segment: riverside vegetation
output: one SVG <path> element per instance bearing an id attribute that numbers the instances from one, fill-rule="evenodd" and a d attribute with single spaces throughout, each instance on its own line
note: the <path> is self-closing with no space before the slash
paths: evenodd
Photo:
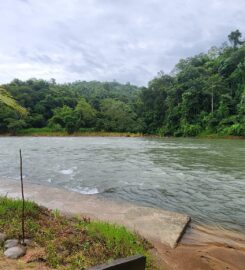
<path id="1" fill-rule="evenodd" d="M 77 81 L 72 83 L 58 84 L 53 78 L 49 81 L 38 79 L 30 79 L 26 81 L 15 79 L 11 82 L 2 86 L 20 105 L 28 110 L 28 114 L 20 114 L 1 104 L 0 109 L 0 133 L 5 134 L 39 135 L 58 134 L 89 133 L 100 132 L 123 132 L 147 134 L 156 134 L 166 136 L 205 136 L 211 134 L 239 136 L 245 136 L 245 45 L 241 38 L 241 33 L 237 30 L 228 35 L 229 43 L 224 43 L 220 48 L 212 47 L 209 51 L 186 59 L 181 59 L 169 76 L 160 71 L 157 77 L 150 81 L 147 87 L 139 87 L 129 84 L 121 84 L 117 82 Z"/>
<path id="2" fill-rule="evenodd" d="M 141 254 L 147 256 L 147 269 L 156 269 L 153 264 L 149 251 L 151 247 L 147 242 L 135 234 L 128 232 L 125 228 L 101 222 L 90 221 L 89 219 L 80 217 L 74 217 L 70 218 L 62 216 L 59 211 L 51 211 L 45 208 L 42 208 L 33 202 L 27 201 L 25 205 L 26 229 L 26 237 L 32 239 L 37 245 L 36 250 L 30 260 L 32 262 L 43 262 L 49 267 L 67 270 L 82 269 L 114 259 L 137 254 Z M 0 232 L 4 232 L 10 238 L 21 238 L 21 216 L 22 202 L 19 200 L 10 199 L 6 197 L 0 197 Z M 3 256 L 0 251 L 0 269 Z M 24 265 L 21 269 L 25 269 Z"/>

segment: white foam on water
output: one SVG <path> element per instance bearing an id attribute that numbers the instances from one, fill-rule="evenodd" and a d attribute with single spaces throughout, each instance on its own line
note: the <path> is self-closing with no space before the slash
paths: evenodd
<path id="1" fill-rule="evenodd" d="M 80 193 L 80 194 L 91 195 L 100 193 L 98 189 L 94 187 L 76 187 L 78 188 L 73 188 L 71 189 L 72 191 Z"/>
<path id="2" fill-rule="evenodd" d="M 15 177 L 11 177 L 11 179 L 16 180 L 20 180 L 20 176 L 13 176 Z M 27 178 L 26 177 L 26 175 L 23 175 L 23 179 Z M 8 176 L 5 177 L 10 178 Z"/>
<path id="3" fill-rule="evenodd" d="M 73 173 L 73 170 L 72 169 L 69 169 L 65 170 L 61 170 L 60 172 L 65 175 L 69 175 Z"/>

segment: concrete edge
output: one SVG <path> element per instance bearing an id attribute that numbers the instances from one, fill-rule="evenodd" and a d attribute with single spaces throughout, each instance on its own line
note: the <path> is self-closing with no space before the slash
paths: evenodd
<path id="1" fill-rule="evenodd" d="M 187 220 L 188 219 L 185 225 L 177 238 L 175 245 L 174 244 L 173 248 L 176 248 L 181 240 L 186 231 L 188 227 L 191 222 L 191 217 L 189 216 L 187 216 Z"/>
<path id="2" fill-rule="evenodd" d="M 168 245 L 172 248 L 176 247 L 180 241 L 186 230 L 186 229 L 191 221 L 190 217 L 184 214 L 168 211 L 161 209 L 136 205 L 126 202 L 123 207 L 128 210 L 132 207 L 149 212 L 148 210 L 155 209 L 155 212 L 159 210 L 163 212 L 163 215 L 168 216 L 174 215 L 174 220 L 178 216 L 182 218 L 181 224 L 178 225 L 179 229 L 175 229 L 175 239 L 169 239 L 168 233 L 163 242 L 160 235 L 160 242 L 164 243 Z M 83 216 L 87 216 L 93 220 L 103 221 L 107 222 L 111 224 L 115 224 L 124 226 L 132 232 L 134 232 L 146 239 L 151 243 L 153 243 L 158 239 L 159 235 L 153 231 L 153 234 L 149 235 L 143 225 L 143 231 L 141 226 L 137 228 L 126 223 L 121 219 L 114 219 L 107 215 L 106 217 L 88 211 L 89 212 L 80 212 Z M 102 199 L 95 196 L 87 195 L 83 196 L 83 195 L 66 190 L 62 188 L 52 187 L 36 183 L 33 183 L 29 181 L 25 181 L 25 185 L 27 186 L 27 190 L 29 188 L 37 187 L 39 191 L 44 188 L 50 188 L 51 192 L 52 190 L 64 192 L 73 193 L 82 198 L 82 197 L 87 199 L 91 198 L 95 204 L 96 208 L 95 210 L 97 211 L 97 206 L 102 202 L 113 203 L 113 200 Z M 15 186 L 19 181 L 1 177 L 0 180 L 0 194 L 12 197 L 16 197 L 16 189 L 18 190 L 19 188 Z M 51 207 L 44 202 L 44 201 L 37 198 L 30 198 L 34 201 L 41 206 L 48 208 Z M 77 214 L 73 212 L 67 211 L 67 207 L 62 209 L 60 209 L 62 213 L 75 215 Z M 1 180 L 2 178 L 3 190 L 6 186 L 6 194 L 1 193 Z M 147 223 L 148 221 L 147 219 L 143 220 L 141 218 L 140 222 Z M 120 203 L 114 202 L 116 206 L 121 205 Z M 30 189 L 27 192 L 28 196 L 30 193 Z M 172 233 L 172 229 L 168 232 Z M 27 201 L 29 198 L 27 195 Z M 165 227 L 161 228 L 164 230 Z M 128 212 L 121 211 L 126 213 Z M 115 213 L 108 213 L 111 214 Z"/>

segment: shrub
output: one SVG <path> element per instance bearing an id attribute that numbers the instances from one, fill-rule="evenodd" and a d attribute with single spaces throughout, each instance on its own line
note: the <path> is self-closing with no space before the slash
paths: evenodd
<path id="1" fill-rule="evenodd" d="M 201 126 L 198 124 L 186 124 L 181 127 L 181 131 L 183 134 L 183 136 L 197 136 L 201 131 Z"/>

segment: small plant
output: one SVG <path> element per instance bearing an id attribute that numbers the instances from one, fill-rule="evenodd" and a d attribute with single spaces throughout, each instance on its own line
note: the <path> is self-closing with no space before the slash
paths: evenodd
<path id="1" fill-rule="evenodd" d="M 59 218 L 61 215 L 60 210 L 58 209 L 54 209 L 54 211 L 53 209 L 51 213 L 55 219 Z"/>

